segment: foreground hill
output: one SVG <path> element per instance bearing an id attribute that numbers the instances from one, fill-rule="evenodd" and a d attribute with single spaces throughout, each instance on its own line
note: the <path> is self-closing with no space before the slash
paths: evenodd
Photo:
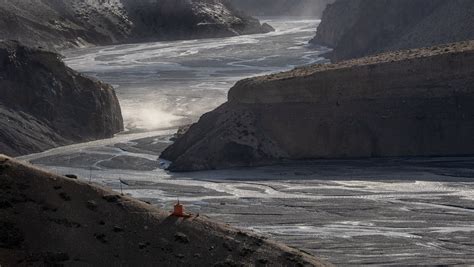
<path id="1" fill-rule="evenodd" d="M 23 46 L 16 42 L 0 42 L 0 153 L 14 156 L 42 151 L 53 147 L 75 143 L 111 137 L 116 133 L 123 130 L 123 124 L 120 106 L 112 86 L 85 77 L 64 65 L 58 54 L 30 48 Z"/>
<path id="2" fill-rule="evenodd" d="M 90 0 L 83 1 L 70 0 L 9 0 L 0 2 L 0 38 L 18 40 L 25 44 L 32 46 L 43 46 L 51 49 L 78 46 L 91 44 L 102 45 L 117 43 L 180 39 L 185 39 L 232 36 L 242 34 L 262 33 L 273 29 L 267 25 L 262 26 L 258 20 L 234 10 L 224 1 L 220 0 Z"/>
<path id="3" fill-rule="evenodd" d="M 325 64 L 299 68 L 288 72 L 244 80 L 239 82 L 230 90 L 227 103 L 205 115 L 160 156 L 172 161 L 170 170 L 183 171 L 258 165 L 275 163 L 283 159 L 339 158 L 456 155 L 474 154 L 474 65 L 474 41 L 434 47 L 402 51 L 333 64 Z"/>
<path id="4" fill-rule="evenodd" d="M 334 48 L 331 58 L 335 61 L 365 56 L 382 52 L 423 47 L 474 39 L 474 1 L 469 0 L 338 0 L 333 4 L 328 6 L 324 13 L 321 23 L 318 28 L 316 37 L 310 42 L 317 44 Z"/>
<path id="5" fill-rule="evenodd" d="M 300 266 L 328 266 L 315 257 L 255 235 L 241 231 L 210 221 L 202 216 L 185 219 L 171 216 L 167 213 L 152 206 L 101 187 L 76 180 L 51 174 L 0 155 L 0 265 L 5 266 L 55 266 L 59 264 L 74 265 L 103 266 Z"/>

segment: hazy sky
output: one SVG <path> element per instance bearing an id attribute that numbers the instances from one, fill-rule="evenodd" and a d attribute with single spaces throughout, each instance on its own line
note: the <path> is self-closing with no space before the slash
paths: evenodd
<path id="1" fill-rule="evenodd" d="M 319 17 L 327 4 L 336 0 L 230 0 L 235 6 L 253 15 L 292 15 L 315 16 Z"/>

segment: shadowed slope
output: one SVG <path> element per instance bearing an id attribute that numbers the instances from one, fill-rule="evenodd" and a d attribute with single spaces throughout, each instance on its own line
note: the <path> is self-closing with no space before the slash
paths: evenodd
<path id="1" fill-rule="evenodd" d="M 8 266 L 16 266 L 52 264 L 81 264 L 99 266 L 123 265 L 128 266 L 261 266 L 265 265 L 278 266 L 326 266 L 323 262 L 312 256 L 276 243 L 272 241 L 213 222 L 201 216 L 187 219 L 170 217 L 168 213 L 147 204 L 98 186 L 85 183 L 81 181 L 58 176 L 2 156 L 0 162 L 0 264 Z"/>

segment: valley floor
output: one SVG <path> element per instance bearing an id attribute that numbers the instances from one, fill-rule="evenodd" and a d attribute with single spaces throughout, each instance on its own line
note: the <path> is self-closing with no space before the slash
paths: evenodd
<path id="1" fill-rule="evenodd" d="M 278 166 L 244 169 L 172 174 L 163 170 L 167 163 L 158 161 L 158 154 L 171 143 L 169 139 L 179 125 L 193 121 L 202 114 L 225 102 L 227 91 L 234 82 L 244 77 L 292 69 L 293 67 L 325 61 L 319 56 L 328 49 L 314 50 L 306 47 L 319 21 L 302 19 L 273 19 L 265 20 L 278 30 L 274 33 L 230 38 L 127 45 L 95 48 L 66 52 L 66 61 L 70 67 L 114 85 L 121 103 L 128 132 L 111 139 L 64 147 L 21 158 L 61 174 L 74 174 L 120 192 L 120 178 L 127 183 L 122 185 L 125 193 L 169 210 L 179 197 L 189 210 L 235 226 L 253 230 L 309 252 L 337 265 L 356 264 L 474 264 L 474 157 L 450 158 L 410 158 L 366 160 L 291 162 Z"/>
<path id="2" fill-rule="evenodd" d="M 474 182 L 474 157 L 444 158 L 399 158 L 391 159 L 290 162 L 277 166 L 244 169 L 172 174 L 160 169 L 167 163 L 156 161 L 158 153 L 169 144 L 169 130 L 145 134 L 125 135 L 113 139 L 61 148 L 40 154 L 28 156 L 23 158 L 61 174 L 73 173 L 120 192 L 120 178 L 129 185 L 123 185 L 123 192 L 169 210 L 178 197 L 191 212 L 205 214 L 214 219 L 270 236 L 277 240 L 307 251 L 337 265 L 356 264 L 474 264 Z"/>

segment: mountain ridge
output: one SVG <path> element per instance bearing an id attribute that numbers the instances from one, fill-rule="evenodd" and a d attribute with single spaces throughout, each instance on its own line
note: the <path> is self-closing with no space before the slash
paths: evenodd
<path id="1" fill-rule="evenodd" d="M 142 0 L 138 1 L 128 0 L 103 0 L 99 2 L 95 0 L 80 1 L 70 0 L 10 0 L 0 2 L 0 35 L 5 40 L 17 40 L 29 46 L 39 46 L 54 50 L 75 47 L 94 45 L 107 45 L 121 43 L 183 39 L 193 39 L 213 37 L 225 37 L 246 34 L 263 33 L 273 30 L 270 25 L 261 25 L 258 20 L 235 10 L 224 0 Z"/>
<path id="2" fill-rule="evenodd" d="M 338 0 L 334 3 L 329 5 L 324 12 L 321 23 L 318 27 L 316 35 L 310 44 L 326 46 L 335 49 L 327 56 L 334 61 L 338 61 L 391 51 L 431 46 L 474 39 L 474 30 L 472 26 L 474 22 L 474 2 L 469 0 L 379 0 L 375 1 L 367 0 Z"/>

